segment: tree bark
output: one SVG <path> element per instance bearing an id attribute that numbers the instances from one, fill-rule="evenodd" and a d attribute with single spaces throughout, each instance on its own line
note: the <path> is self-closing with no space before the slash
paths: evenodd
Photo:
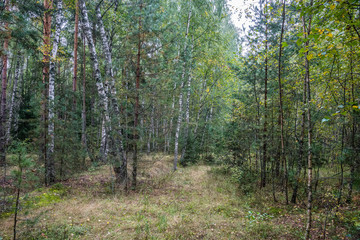
<path id="1" fill-rule="evenodd" d="M 13 119 L 16 109 L 17 102 L 19 101 L 19 83 L 21 71 L 20 59 L 21 57 L 20 52 L 16 57 L 16 63 L 14 80 L 13 85 L 12 95 L 10 103 L 8 109 L 7 129 L 6 134 L 6 145 L 10 144 L 11 138 L 11 134 Z"/>
<path id="2" fill-rule="evenodd" d="M 142 20 L 141 16 L 142 12 L 142 8 L 143 6 L 141 1 L 140 4 L 140 10 L 138 31 L 138 45 L 137 54 L 136 71 L 135 92 L 135 99 L 134 114 L 134 118 L 133 145 L 133 159 L 132 182 L 132 186 L 135 190 L 137 183 L 137 172 L 138 158 L 137 154 L 138 142 L 139 135 L 138 134 L 138 130 L 139 106 L 139 91 L 140 87 L 141 69 L 140 63 L 141 59 L 141 47 L 142 41 L 141 37 L 142 25 Z"/>
<path id="3" fill-rule="evenodd" d="M 20 105 L 22 101 L 21 96 L 21 92 L 23 91 L 24 81 L 24 76 L 26 73 L 28 65 L 28 59 L 25 55 L 24 60 L 24 64 L 23 64 L 19 78 L 18 84 L 17 91 L 18 94 L 15 102 L 14 103 L 13 109 L 14 113 L 13 120 L 12 130 L 14 134 L 13 138 L 14 137 L 16 137 L 18 132 L 18 125 L 19 117 Z"/>
<path id="4" fill-rule="evenodd" d="M 184 52 L 183 73 L 182 71 L 180 90 L 179 101 L 179 113 L 177 121 L 177 125 L 175 135 L 175 142 L 174 157 L 173 170 L 176 171 L 177 169 L 178 154 L 180 129 L 181 128 L 182 116 L 183 93 L 184 80 L 186 71 L 186 60 L 187 46 L 187 42 L 190 24 L 191 14 L 192 16 L 191 4 L 191 0 L 189 2 L 190 9 L 188 15 L 186 33 L 185 35 Z"/>
<path id="5" fill-rule="evenodd" d="M 286 4 L 285 0 L 283 2 L 282 22 L 280 39 L 279 46 L 278 74 L 279 92 L 279 99 L 280 123 L 281 135 L 280 139 L 281 143 L 281 156 L 280 160 L 284 162 L 284 166 L 285 190 L 285 194 L 286 204 L 288 204 L 288 179 L 287 162 L 285 154 L 284 137 L 284 124 L 283 103 L 283 93 L 281 76 L 282 70 L 281 60 L 282 56 L 282 45 L 284 30 L 285 18 Z"/>
<path id="6" fill-rule="evenodd" d="M 261 187 L 265 187 L 266 185 L 266 180 L 267 160 L 268 156 L 267 155 L 267 120 L 268 116 L 267 109 L 267 94 L 268 88 L 267 90 L 268 78 L 268 40 L 267 19 L 267 14 L 265 14 L 265 20 L 266 18 L 265 27 L 265 69 L 264 90 L 264 114 L 263 135 L 263 157 L 261 167 Z M 267 1 L 266 3 L 265 10 L 266 12 L 267 5 Z"/>
<path id="7" fill-rule="evenodd" d="M 106 75 L 109 79 L 110 77 L 109 86 L 105 88 L 109 90 L 108 94 L 110 99 L 111 106 L 114 110 L 111 117 L 114 118 L 115 127 L 114 129 L 118 135 L 113 139 L 111 139 L 113 143 L 114 151 L 116 154 L 117 161 L 115 163 L 114 169 L 116 176 L 116 181 L 119 183 L 124 183 L 126 186 L 127 176 L 127 159 L 126 154 L 124 150 L 123 140 L 123 136 L 121 131 L 120 118 L 120 110 L 116 98 L 117 94 L 115 86 L 115 82 L 112 65 L 112 58 L 110 50 L 109 45 L 101 15 L 99 6 L 96 10 L 96 14 L 98 21 L 100 34 L 105 55 L 106 64 Z M 110 119 L 110 115 L 107 116 L 109 117 L 105 117 L 105 123 L 111 124 Z M 104 90 L 106 101 L 106 103 L 109 103 L 105 90 Z M 82 0 L 83 4 L 83 13 L 86 8 L 85 4 Z M 109 137 L 109 132 L 106 133 L 107 137 Z M 95 49 L 94 47 L 93 51 L 96 55 Z M 100 76 L 100 69 L 98 75 Z M 109 114 L 108 110 L 105 111 Z M 90 27 L 89 29 L 89 35 L 90 33 Z M 88 23 L 88 19 L 86 16 L 87 21 Z"/>
<path id="8" fill-rule="evenodd" d="M 0 155 L 1 153 L 0 160 L 0 166 L 6 166 L 6 109 L 7 105 L 6 102 L 7 98 L 6 94 L 7 86 L 7 76 L 8 54 L 8 48 L 10 36 L 10 33 L 8 32 L 7 31 L 3 46 L 4 50 L 4 54 L 2 57 L 2 90 L 1 94 L 0 115 Z M 5 10 L 9 12 L 9 0 L 5 0 Z M 9 24 L 7 21 L 5 24 L 5 30 L 9 31 Z M 6 176 L 6 171 L 4 174 L 4 179 Z"/>
<path id="9" fill-rule="evenodd" d="M 192 63 L 191 54 L 193 53 L 190 53 L 190 60 L 189 58 L 190 65 L 188 73 L 187 88 L 186 108 L 185 115 L 185 123 L 186 121 L 185 130 L 184 140 L 185 139 L 184 145 L 182 150 L 181 161 L 184 159 L 186 152 L 187 145 L 189 144 L 189 140 L 190 116 L 190 101 L 191 93 L 192 71 Z M 191 51 L 193 51 L 193 44 L 192 42 Z"/>
<path id="10" fill-rule="evenodd" d="M 73 91 L 75 94 L 77 87 L 77 59 L 78 41 L 78 35 L 79 13 L 79 5 L 78 0 L 75 0 L 75 23 L 74 42 L 74 57 L 73 82 Z M 74 110 L 76 110 L 76 97 L 74 94 L 74 98 L 73 102 L 74 106 Z"/>
<path id="11" fill-rule="evenodd" d="M 309 36 L 311 31 L 311 27 L 312 15 L 310 15 L 309 18 L 308 23 L 306 23 L 305 16 L 302 17 L 304 37 L 306 39 L 305 46 L 306 51 L 305 52 L 305 80 L 306 84 L 307 102 L 307 118 L 308 138 L 307 163 L 308 173 L 307 192 L 308 190 L 307 209 L 307 218 L 306 231 L 305 238 L 306 240 L 311 239 L 311 235 L 310 230 L 311 232 L 312 218 L 312 161 L 312 129 L 311 106 L 311 97 L 310 74 L 310 69 L 308 57 L 309 41 Z M 310 4 L 311 8 L 313 4 L 313 0 L 311 0 Z"/>
<path id="12" fill-rule="evenodd" d="M 82 86 L 83 90 L 82 95 L 82 143 L 84 148 L 87 149 L 87 145 L 86 128 L 86 59 L 85 36 L 83 36 L 83 79 Z"/>
<path id="13" fill-rule="evenodd" d="M 47 175 L 48 177 L 47 169 L 48 171 L 47 152 L 47 122 L 47 104 L 49 73 L 50 51 L 50 45 L 51 23 L 51 18 L 52 0 L 44 0 L 44 7 L 46 10 L 44 15 L 43 34 L 44 35 L 43 40 L 44 51 L 43 54 L 43 76 L 42 80 L 43 86 L 42 102 L 41 106 L 42 110 L 41 116 L 42 128 L 40 140 L 41 141 L 40 148 L 40 159 L 42 159 L 44 163 L 45 173 L 44 180 L 46 185 L 48 185 L 48 180 Z"/>
<path id="14" fill-rule="evenodd" d="M 60 40 L 60 36 L 62 20 L 62 0 L 57 0 L 56 18 L 55 25 L 56 25 L 50 60 L 49 85 L 48 105 L 48 121 L 49 119 L 48 127 L 49 145 L 48 143 L 47 161 L 48 163 L 47 174 L 48 183 L 52 185 L 55 181 L 55 174 L 54 157 L 55 135 L 55 77 L 56 73 L 55 64 Z"/>

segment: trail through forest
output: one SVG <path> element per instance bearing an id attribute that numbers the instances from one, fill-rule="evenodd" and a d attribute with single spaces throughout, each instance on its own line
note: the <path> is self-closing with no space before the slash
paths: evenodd
<path id="1" fill-rule="evenodd" d="M 30 193 L 30 199 L 37 199 L 39 205 L 33 207 L 31 216 L 26 216 L 27 220 L 34 219 L 38 216 L 37 223 L 32 226 L 25 225 L 23 238 L 78 239 L 238 239 L 243 236 L 244 222 L 244 216 L 238 204 L 239 200 L 236 196 L 236 190 L 234 186 L 223 179 L 214 177 L 210 172 L 211 166 L 194 166 L 186 168 L 182 168 L 171 174 L 171 157 L 166 157 L 154 163 L 150 168 L 150 163 L 146 166 L 142 166 L 139 188 L 136 192 L 130 191 L 126 194 L 118 195 L 112 193 L 108 175 L 109 166 L 104 166 L 91 172 L 85 173 L 73 179 L 57 184 L 56 188 L 43 189 Z M 12 223 L 12 217 L 1 220 L 1 232 L 8 232 L 9 235 L 3 235 L 5 239 L 11 236 Z M 51 195 L 55 192 L 61 197 L 47 200 L 35 197 Z M 25 216 L 19 216 L 23 221 Z"/>
<path id="2" fill-rule="evenodd" d="M 142 156 L 139 168 L 139 182 L 136 190 L 130 190 L 126 192 L 117 190 L 110 173 L 112 169 L 107 165 L 92 167 L 87 171 L 47 188 L 39 188 L 26 194 L 20 200 L 22 207 L 19 217 L 18 239 L 215 239 L 302 239 L 303 233 L 303 222 L 306 215 L 301 205 L 285 206 L 280 203 L 276 204 L 271 201 L 271 189 L 266 190 L 267 195 L 261 191 L 248 194 L 232 179 L 225 168 L 219 166 L 197 165 L 179 168 L 176 172 L 172 172 L 172 156 L 160 154 Z M 2 239 L 12 239 L 13 221 L 12 211 L 1 215 L 0 222 L 0 231 Z M 322 223 L 316 214 L 316 224 L 312 232 L 312 236 L 322 236 Z M 338 227 L 336 232 L 344 234 L 345 228 Z"/>
<path id="3" fill-rule="evenodd" d="M 274 226 L 269 222 L 265 224 L 269 226 L 264 232 L 260 229 L 269 218 L 265 215 L 258 217 L 256 212 L 249 211 L 245 199 L 239 196 L 238 187 L 227 178 L 215 172 L 219 168 L 202 165 L 179 168 L 177 172 L 172 172 L 172 157 L 160 155 L 142 161 L 138 190 L 126 193 L 113 193 L 111 181 L 109 177 L 109 166 L 102 166 L 83 173 L 78 176 L 62 182 L 50 188 L 45 189 L 41 188 L 28 194 L 29 196 L 21 200 L 31 210 L 29 215 L 24 210 L 20 217 L 22 223 L 19 234 L 20 239 L 249 239 L 281 237 L 279 226 Z M 2 218 L 0 224 L 4 239 L 11 239 L 13 217 Z"/>

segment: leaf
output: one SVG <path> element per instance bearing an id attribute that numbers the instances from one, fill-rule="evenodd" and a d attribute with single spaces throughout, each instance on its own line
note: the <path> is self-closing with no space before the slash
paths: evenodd
<path id="1" fill-rule="evenodd" d="M 309 61 L 314 58 L 314 54 L 311 53 L 307 55 L 307 58 Z"/>
<path id="2" fill-rule="evenodd" d="M 327 34 L 327 36 L 332 38 L 333 36 L 333 34 L 331 32 Z"/>
<path id="3" fill-rule="evenodd" d="M 282 47 L 287 47 L 289 45 L 285 42 L 282 42 Z"/>
<path id="4" fill-rule="evenodd" d="M 334 10 L 336 6 L 334 5 L 336 4 L 332 4 L 330 7 L 331 10 Z"/>
<path id="5" fill-rule="evenodd" d="M 300 37 L 296 42 L 296 43 L 298 46 L 302 45 L 302 39 Z"/>

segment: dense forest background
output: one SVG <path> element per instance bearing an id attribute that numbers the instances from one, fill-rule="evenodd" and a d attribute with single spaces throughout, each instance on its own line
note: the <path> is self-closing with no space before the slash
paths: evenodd
<path id="1" fill-rule="evenodd" d="M 236 186 L 236 198 L 248 203 L 229 209 L 229 215 L 246 208 L 248 213 L 242 216 L 252 228 L 244 235 L 230 235 L 236 230 L 229 230 L 229 239 L 358 239 L 360 235 L 359 187 L 360 141 L 360 80 L 360 6 L 357 0 L 298 0 L 294 1 L 258 0 L 242 12 L 249 24 L 249 28 L 237 29 L 231 21 L 231 6 L 224 0 L 100 0 L 96 1 L 74 0 L 0 0 L 1 104 L 0 108 L 1 222 L 12 221 L 11 230 L 3 228 L 0 237 L 37 239 L 50 237 L 50 232 L 35 232 L 40 220 L 26 215 L 34 213 L 39 190 L 51 195 L 45 205 L 65 199 L 69 194 L 51 200 L 52 193 L 67 192 L 67 183 L 81 176 L 91 176 L 91 172 L 106 169 L 106 179 L 98 184 L 106 185 L 112 195 L 142 193 L 142 189 L 153 185 L 142 177 L 160 161 L 173 165 L 163 173 L 168 176 L 189 174 L 192 182 L 203 174 L 196 166 L 210 166 L 205 172 L 214 178 L 204 182 Z M 285 234 L 268 228 L 271 220 L 274 226 L 284 223 L 300 230 Z M 215 235 L 188 235 L 183 239 L 221 239 Z M 151 238 L 145 224 L 137 236 L 126 236 L 139 239 Z M 71 228 L 53 239 L 71 239 Z M 155 239 L 181 239 L 181 235 L 155 236 Z M 75 238 L 93 239 L 84 232 L 75 232 Z M 216 190 L 218 194 L 226 196 L 226 190 Z M 80 192 L 74 190 L 71 196 L 81 196 Z"/>

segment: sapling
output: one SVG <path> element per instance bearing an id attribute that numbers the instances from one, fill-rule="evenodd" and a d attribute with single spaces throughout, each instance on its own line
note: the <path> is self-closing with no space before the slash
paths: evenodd
<path id="1" fill-rule="evenodd" d="M 13 182 L 16 190 L 15 193 L 15 203 L 14 216 L 13 235 L 13 239 L 15 240 L 16 238 L 16 232 L 17 234 L 16 228 L 18 219 L 17 218 L 20 206 L 20 193 L 21 191 L 24 187 L 24 183 L 23 181 L 27 179 L 27 175 L 29 175 L 31 171 L 28 171 L 32 168 L 33 163 L 30 158 L 26 156 L 27 150 L 27 144 L 24 142 L 13 142 L 12 146 L 11 151 L 13 154 L 11 158 L 11 163 L 12 161 L 13 166 L 15 166 L 14 170 L 12 172 L 12 176 L 14 180 Z"/>

